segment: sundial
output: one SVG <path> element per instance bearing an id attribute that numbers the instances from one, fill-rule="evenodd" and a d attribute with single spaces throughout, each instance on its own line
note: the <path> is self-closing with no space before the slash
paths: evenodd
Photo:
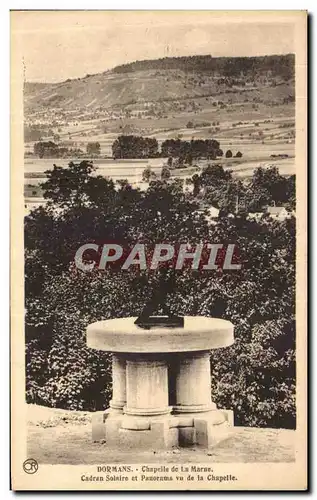
<path id="1" fill-rule="evenodd" d="M 170 311 L 168 296 L 175 293 L 175 270 L 167 268 L 157 269 L 157 278 L 139 317 L 116 318 L 96 322 L 89 325 L 87 329 L 87 344 L 90 348 L 112 353 L 112 398 L 107 409 L 102 414 L 98 414 L 92 423 L 92 440 L 105 442 L 109 448 L 163 449 L 190 446 L 212 447 L 230 434 L 230 428 L 233 424 L 233 413 L 228 410 L 219 410 L 211 398 L 211 381 L 210 350 L 230 346 L 234 341 L 232 324 L 228 321 L 217 318 L 198 316 L 177 316 Z"/>
<path id="2" fill-rule="evenodd" d="M 184 328 L 184 318 L 172 313 L 166 303 L 167 296 L 172 293 L 175 287 L 175 272 L 174 270 L 168 275 L 168 269 L 164 268 L 159 270 L 160 273 L 158 286 L 153 290 L 151 295 L 144 307 L 141 313 L 134 323 L 139 327 L 146 329 L 161 327 L 164 328 Z M 163 311 L 163 315 L 153 314 L 160 309 Z"/>

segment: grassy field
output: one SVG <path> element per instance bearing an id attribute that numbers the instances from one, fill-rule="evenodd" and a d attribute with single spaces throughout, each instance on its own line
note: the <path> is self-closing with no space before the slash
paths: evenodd
<path id="1" fill-rule="evenodd" d="M 194 138 L 215 138 L 222 143 L 223 139 L 236 137 L 243 141 L 248 139 L 255 143 L 265 140 L 286 142 L 291 139 L 288 134 L 294 131 L 294 107 L 287 105 L 274 107 L 271 111 L 267 106 L 262 106 L 257 112 L 247 105 L 231 106 L 226 113 L 224 110 L 203 110 L 196 114 L 179 113 L 175 115 L 170 115 L 165 118 L 133 118 L 110 120 L 105 124 L 100 120 L 83 121 L 72 125 L 62 126 L 59 133 L 60 141 L 73 141 L 81 148 L 85 148 L 88 142 L 100 142 L 102 155 L 111 155 L 111 146 L 116 137 L 121 134 L 133 134 L 157 138 L 159 143 L 167 139 L 180 137 L 187 140 Z M 198 123 L 209 122 L 211 126 L 186 128 L 188 122 Z M 33 150 L 33 143 L 26 143 L 26 150 Z M 218 130 L 211 124 L 219 122 Z M 293 124 L 288 128 L 280 128 L 286 124 Z M 242 126 L 234 126 L 238 122 L 243 122 Z M 46 138 L 53 141 L 53 136 Z"/>
<path id="2" fill-rule="evenodd" d="M 246 154 L 245 158 L 237 159 L 221 159 L 215 162 L 210 162 L 204 161 L 198 162 L 198 167 L 203 168 L 209 164 L 215 163 L 223 165 L 225 169 L 232 170 L 234 176 L 244 178 L 252 176 L 255 169 L 260 166 L 267 168 L 273 165 L 277 166 L 282 175 L 290 175 L 295 173 L 295 161 L 294 157 L 285 159 L 271 159 L 263 155 L 258 157 L 248 157 Z M 97 164 L 97 174 L 107 177 L 111 177 L 114 181 L 121 179 L 126 179 L 133 184 L 141 182 L 144 169 L 149 165 L 155 174 L 160 177 L 161 169 L 166 160 L 162 159 L 149 159 L 144 161 L 136 160 L 127 163 L 120 161 L 105 161 L 99 160 Z M 54 163 L 60 166 L 67 166 L 68 160 L 49 159 L 43 160 L 35 160 L 25 165 L 25 184 L 31 184 L 35 185 L 43 181 L 43 174 L 44 170 L 50 169 Z M 185 179 L 192 176 L 194 172 L 193 166 L 185 169 L 171 170 L 172 177 Z"/>
<path id="3" fill-rule="evenodd" d="M 259 166 L 267 167 L 273 165 L 278 167 L 282 175 L 290 175 L 296 173 L 295 154 L 295 125 L 293 117 L 278 117 L 270 118 L 262 116 L 260 120 L 251 119 L 249 115 L 243 115 L 243 122 L 235 116 L 234 120 L 219 122 L 219 130 L 213 133 L 214 127 L 197 127 L 189 129 L 180 126 L 178 121 L 178 128 L 172 129 L 158 128 L 145 135 L 157 138 L 160 145 L 165 139 L 178 138 L 184 140 L 213 138 L 219 141 L 224 153 L 230 148 L 234 156 L 239 150 L 243 155 L 241 159 L 231 159 L 221 158 L 216 161 L 225 167 L 233 170 L 234 174 L 240 177 L 248 177 L 253 175 L 253 170 Z M 110 160 L 112 153 L 111 146 L 118 134 L 112 133 L 100 134 L 95 131 L 96 124 L 87 122 L 71 128 L 71 139 L 75 146 L 85 151 L 88 142 L 99 142 L 101 146 L 101 157 L 93 161 L 97 165 L 99 174 L 111 177 L 116 180 L 125 178 L 132 182 L 137 182 L 141 180 L 143 170 L 149 165 L 155 173 L 159 175 L 162 165 L 167 161 L 160 158 L 156 159 L 136 160 Z M 25 158 L 24 167 L 26 179 L 33 177 L 33 184 L 36 173 L 40 174 L 52 167 L 53 163 L 65 167 L 70 160 Z M 191 175 L 191 169 L 180 172 L 172 171 L 172 175 L 185 178 Z M 32 151 L 34 143 L 27 143 L 26 151 Z M 202 161 L 197 164 L 201 168 L 212 162 Z M 286 159 L 271 156 L 273 155 L 288 155 Z M 90 136 L 83 135 L 83 130 L 90 130 Z M 70 137 L 66 133 L 61 135 L 61 140 Z M 152 119 L 152 130 L 154 123 Z"/>

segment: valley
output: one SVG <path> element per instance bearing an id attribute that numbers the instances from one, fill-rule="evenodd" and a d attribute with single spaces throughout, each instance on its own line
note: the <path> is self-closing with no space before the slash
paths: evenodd
<path id="1" fill-rule="evenodd" d="M 233 175 L 242 179 L 252 177 L 255 167 L 277 165 L 281 174 L 287 176 L 295 173 L 295 97 L 293 55 L 260 58 L 216 58 L 204 67 L 200 56 L 196 56 L 195 65 L 190 58 L 175 58 L 134 63 L 99 74 L 53 84 L 26 83 L 24 91 L 25 115 L 25 161 L 24 165 L 26 197 L 31 198 L 39 194 L 36 187 L 44 176 L 44 172 L 55 164 L 65 166 L 72 160 L 86 159 L 93 160 L 99 174 L 110 177 L 115 181 L 126 179 L 135 187 L 145 188 L 142 178 L 143 170 L 148 166 L 159 178 L 162 166 L 166 164 L 168 158 L 113 159 L 112 144 L 119 135 L 133 135 L 155 138 L 160 146 L 166 139 L 179 139 L 186 142 L 195 139 L 214 139 L 218 141 L 224 156 L 215 160 L 195 159 L 191 165 L 183 165 L 179 168 L 171 169 L 171 177 L 185 180 L 201 170 L 208 164 L 217 163 L 232 171 Z M 39 158 L 34 155 L 34 144 L 40 141 L 48 141 L 75 152 L 63 158 Z M 92 157 L 86 154 L 88 143 L 100 143 L 100 152 Z M 225 153 L 229 150 L 233 153 L 231 158 L 226 158 Z M 242 154 L 238 159 L 234 157 L 238 151 Z M 277 58 L 279 65 L 271 65 Z"/>

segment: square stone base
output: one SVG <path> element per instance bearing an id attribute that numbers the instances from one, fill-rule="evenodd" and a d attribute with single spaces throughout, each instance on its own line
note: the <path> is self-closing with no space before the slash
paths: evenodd
<path id="1" fill-rule="evenodd" d="M 94 416 L 92 422 L 92 440 L 105 442 L 110 446 L 143 449 L 169 449 L 175 447 L 183 447 L 198 446 L 204 448 L 211 448 L 221 441 L 230 437 L 233 427 L 233 411 L 212 410 L 208 412 L 183 415 L 172 414 L 159 417 L 138 417 L 125 415 L 121 413 L 113 413 L 111 409 L 104 412 L 97 412 Z"/>

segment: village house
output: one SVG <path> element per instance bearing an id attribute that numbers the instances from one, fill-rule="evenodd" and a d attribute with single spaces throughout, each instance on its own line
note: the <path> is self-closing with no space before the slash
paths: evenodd
<path id="1" fill-rule="evenodd" d="M 279 221 L 283 221 L 288 218 L 295 216 L 295 212 L 288 212 L 285 207 L 281 206 L 267 206 L 265 212 L 259 212 L 249 213 L 247 218 L 252 219 L 258 221 L 262 219 L 265 215 L 267 215 L 272 219 Z"/>
<path id="2" fill-rule="evenodd" d="M 285 207 L 273 206 L 269 206 L 271 207 L 267 207 L 267 212 L 271 218 L 281 221 L 282 221 L 290 217 L 292 215 L 290 214 L 289 214 Z"/>

